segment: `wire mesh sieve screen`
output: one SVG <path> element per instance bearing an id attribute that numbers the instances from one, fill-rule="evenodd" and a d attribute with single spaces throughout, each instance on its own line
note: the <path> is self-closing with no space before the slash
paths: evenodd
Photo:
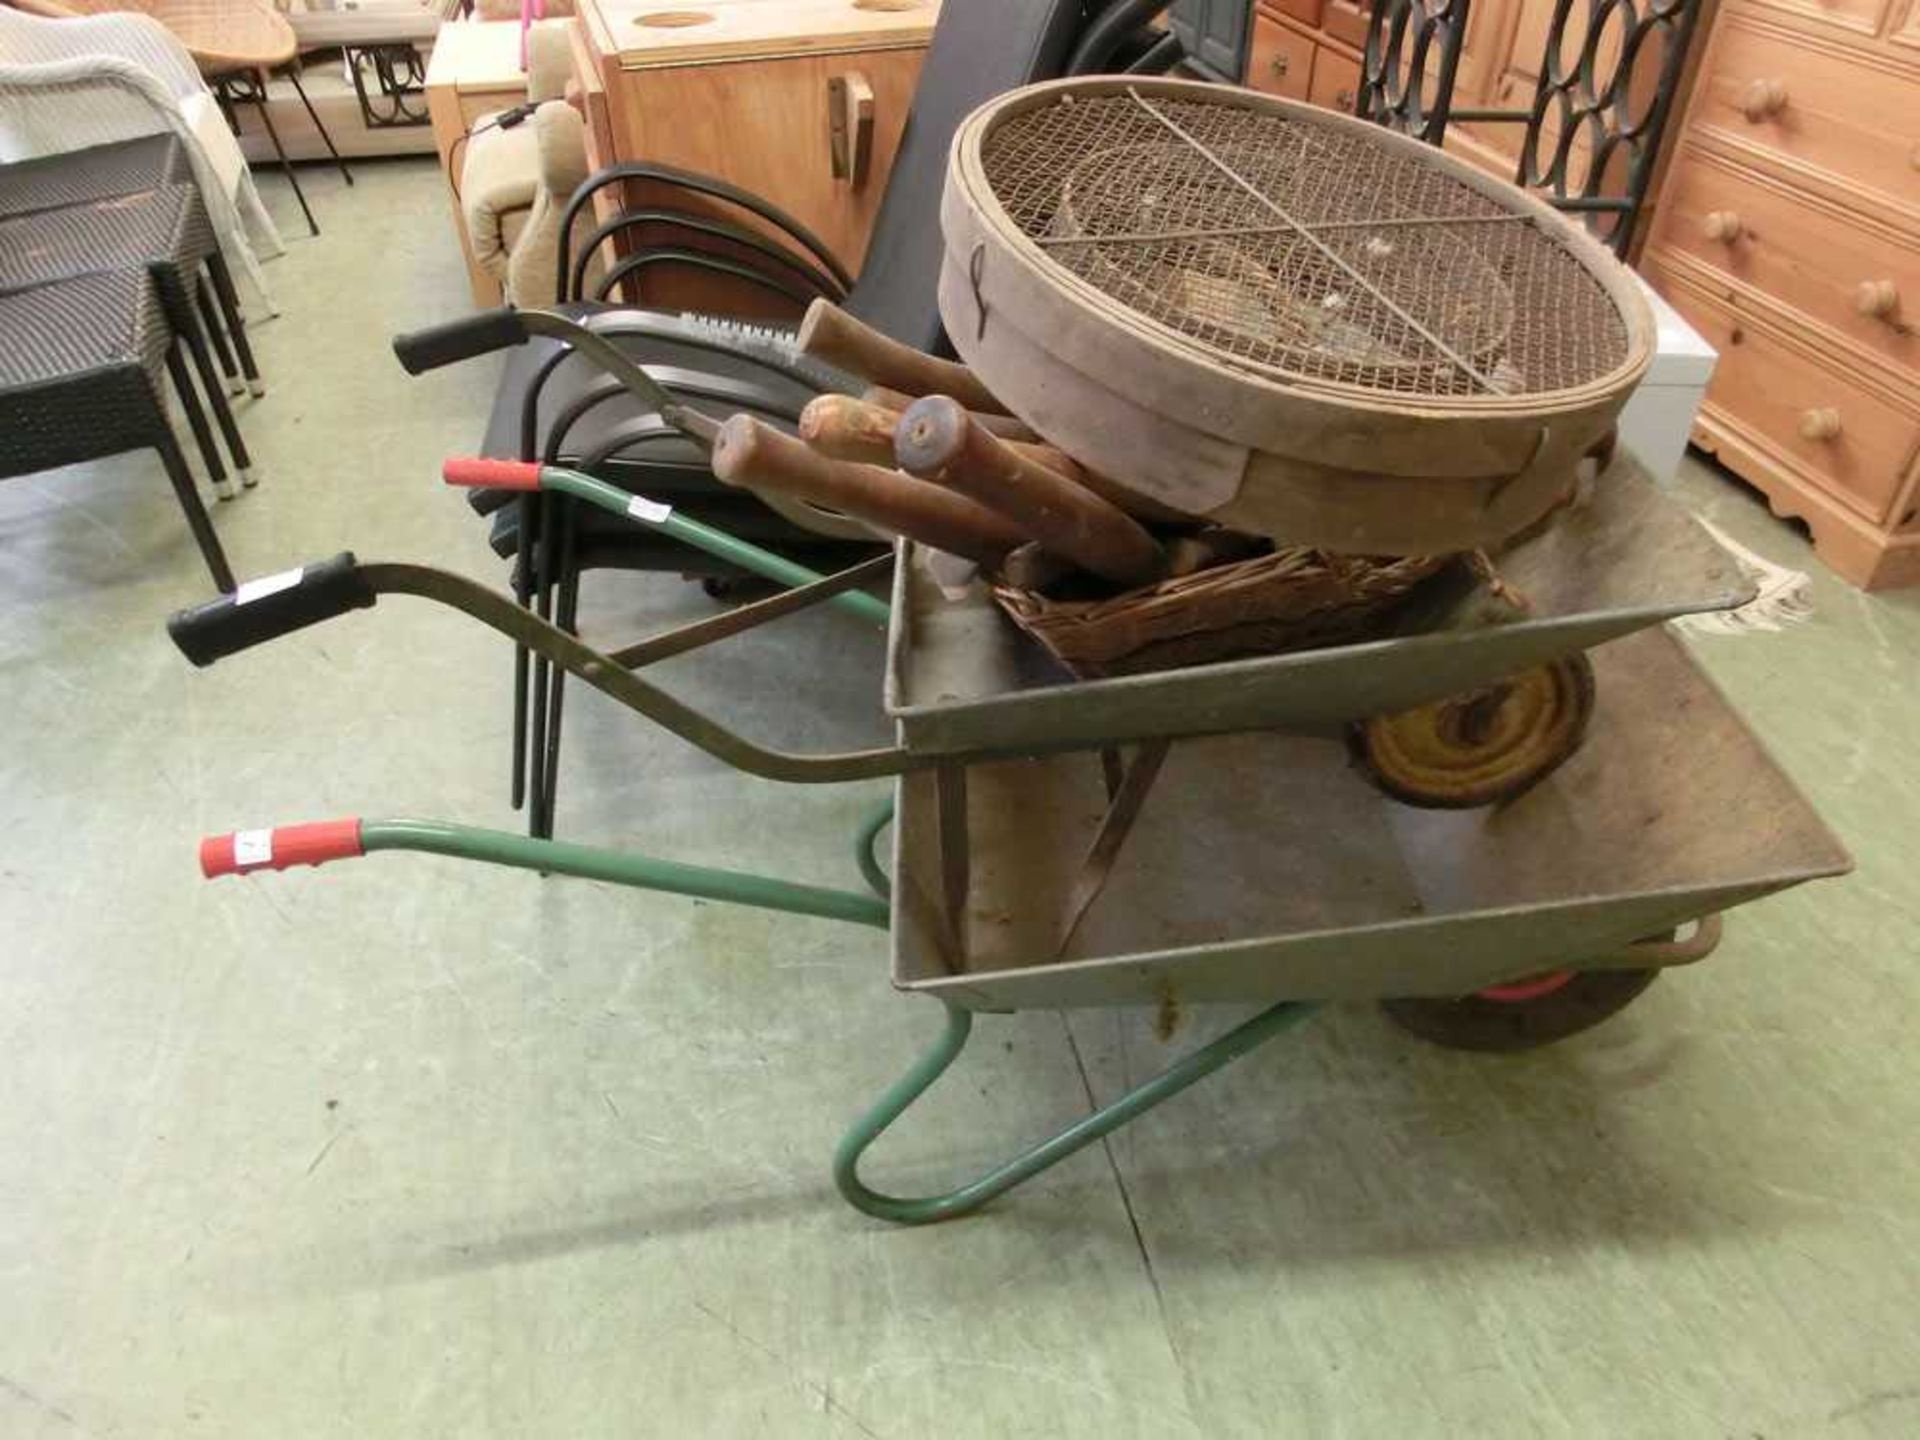
<path id="1" fill-rule="evenodd" d="M 1410 398 L 1537 395 L 1575 388 L 1611 373 L 1629 357 L 1629 332 L 1616 304 L 1581 259 L 1529 215 L 1366 133 L 1226 104 L 1128 93 L 1062 97 L 1009 118 L 984 137 L 980 158 L 994 195 L 1021 231 L 1053 259 L 1112 299 L 1225 363 L 1282 378 L 1331 380 Z"/>

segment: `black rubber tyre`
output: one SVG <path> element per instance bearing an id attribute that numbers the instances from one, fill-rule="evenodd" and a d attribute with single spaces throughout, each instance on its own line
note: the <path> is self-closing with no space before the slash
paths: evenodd
<path id="1" fill-rule="evenodd" d="M 1403 998 L 1381 1001 L 1383 1010 L 1394 1023 L 1425 1040 L 1449 1048 L 1485 1052 L 1519 1052 L 1548 1045 L 1594 1027 L 1622 1010 L 1650 986 L 1659 973 L 1657 968 L 1582 971 L 1573 975 L 1564 985 L 1544 995 L 1524 1000 L 1501 1000 L 1478 994 L 1454 998 Z"/>

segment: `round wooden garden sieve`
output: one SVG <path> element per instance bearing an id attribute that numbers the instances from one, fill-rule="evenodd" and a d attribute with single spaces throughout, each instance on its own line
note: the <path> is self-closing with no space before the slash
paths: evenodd
<path id="1" fill-rule="evenodd" d="M 1491 545 L 1536 520 L 1568 487 L 1576 460 L 1604 435 L 1652 357 L 1653 320 L 1629 273 L 1580 228 L 1543 203 L 1440 152 L 1355 119 L 1237 89 L 1181 81 L 1119 77 L 1056 82 L 1009 93 L 974 112 L 957 133 L 943 200 L 942 316 L 958 353 L 1002 401 L 1055 445 L 1153 500 L 1283 541 L 1350 553 L 1425 554 Z"/>

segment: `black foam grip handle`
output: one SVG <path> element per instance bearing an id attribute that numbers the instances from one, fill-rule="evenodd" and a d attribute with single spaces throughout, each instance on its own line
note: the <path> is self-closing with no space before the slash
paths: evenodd
<path id="1" fill-rule="evenodd" d="M 354 554 L 346 551 L 332 558 L 291 571 L 242 583 L 235 592 L 175 613 L 167 622 L 168 633 L 181 652 L 196 666 L 204 667 L 221 658 L 343 614 L 375 605 L 377 594 L 360 571 Z"/>
<path id="2" fill-rule="evenodd" d="M 477 312 L 456 320 L 395 336 L 391 346 L 406 372 L 416 374 L 524 343 L 529 335 L 518 313 L 508 307 Z"/>

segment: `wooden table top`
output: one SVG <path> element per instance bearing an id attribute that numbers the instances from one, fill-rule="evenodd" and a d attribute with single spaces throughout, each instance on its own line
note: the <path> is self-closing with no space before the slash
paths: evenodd
<path id="1" fill-rule="evenodd" d="M 156 0 L 142 8 L 176 35 L 205 73 L 278 67 L 293 60 L 297 46 L 291 23 L 269 5 L 248 0 Z"/>
<path id="2" fill-rule="evenodd" d="M 485 21 L 464 20 L 446 22 L 438 29 L 424 82 L 428 88 L 450 88 L 466 93 L 501 91 L 524 92 L 528 80 L 521 66 L 520 29 L 519 21 Z"/>
<path id="3" fill-rule="evenodd" d="M 434 13 L 423 8 L 408 7 L 392 9 L 319 10 L 289 13 L 289 18 L 302 49 L 430 43 L 434 40 L 441 22 Z"/>
<path id="4" fill-rule="evenodd" d="M 580 8 L 596 46 L 603 54 L 617 54 L 623 69 L 642 69 L 813 54 L 924 47 L 930 40 L 941 0 L 580 0 Z"/>

